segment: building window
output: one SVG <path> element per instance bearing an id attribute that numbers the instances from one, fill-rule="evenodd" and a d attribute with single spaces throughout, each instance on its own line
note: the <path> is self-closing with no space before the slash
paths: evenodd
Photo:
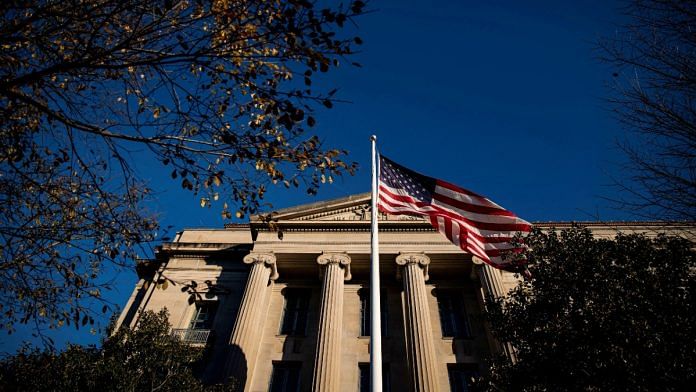
<path id="1" fill-rule="evenodd" d="M 443 337 L 449 337 L 466 338 L 471 336 L 468 320 L 462 295 L 459 290 L 437 290 L 437 298 L 441 324 L 442 333 Z"/>
<path id="2" fill-rule="evenodd" d="M 448 371 L 450 386 L 452 392 L 465 392 L 472 391 L 474 380 L 480 376 L 477 368 L 471 365 L 455 364 L 448 364 Z"/>
<path id="3" fill-rule="evenodd" d="M 188 325 L 188 328 L 176 328 L 172 329 L 171 334 L 186 343 L 195 344 L 206 344 L 211 336 L 213 323 L 218 305 L 217 301 L 202 301 L 195 303 L 195 307 L 193 315 Z"/>
<path id="4" fill-rule="evenodd" d="M 212 329 L 212 327 L 216 311 L 217 311 L 217 301 L 204 301 L 195 303 L 195 310 L 188 329 L 197 330 L 208 330 Z"/>
<path id="5" fill-rule="evenodd" d="M 310 297 L 312 292 L 308 289 L 287 289 L 285 293 L 285 304 L 280 334 L 289 335 L 297 335 L 304 336 L 306 332 L 307 317 Z"/>
<path id="6" fill-rule="evenodd" d="M 296 362 L 285 361 L 281 362 L 273 362 L 273 368 L 269 390 L 271 392 L 295 392 L 299 391 L 300 383 L 300 374 L 301 362 Z"/>
<path id="7" fill-rule="evenodd" d="M 370 391 L 370 363 L 359 363 L 359 392 L 366 392 Z M 382 363 L 382 390 L 385 392 L 390 392 L 390 378 L 389 363 Z"/>
<path id="8" fill-rule="evenodd" d="M 370 302 L 370 291 L 366 289 L 362 289 L 359 291 L 360 299 L 360 336 L 370 336 L 371 323 Z M 386 292 L 382 289 L 380 299 L 381 328 L 382 336 L 384 337 L 388 336 L 388 316 L 387 297 Z"/>

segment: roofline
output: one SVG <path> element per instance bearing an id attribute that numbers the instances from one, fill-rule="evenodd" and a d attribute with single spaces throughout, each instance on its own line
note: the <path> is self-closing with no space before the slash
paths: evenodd
<path id="1" fill-rule="evenodd" d="M 590 221 L 574 221 L 534 221 L 530 223 L 534 226 L 547 227 L 558 227 L 556 228 L 570 227 L 574 225 L 589 227 L 607 226 L 612 227 L 649 226 L 647 227 L 676 227 L 680 226 L 691 227 L 696 227 L 696 222 L 680 221 Z M 251 228 L 251 224 L 247 223 L 243 224 L 237 223 L 228 223 L 221 229 L 209 229 L 203 228 L 183 229 L 186 230 L 212 230 L 241 229 Z M 314 222 L 323 224 L 327 224 L 334 221 L 314 221 L 308 220 L 306 221 L 297 221 L 305 225 L 310 225 Z M 369 223 L 369 221 L 352 221 L 354 224 Z M 420 223 L 430 223 L 426 222 L 417 222 Z M 287 221 L 282 223 L 291 223 Z M 391 223 L 396 221 L 387 221 Z M 335 221 L 338 222 L 345 222 L 343 221 Z"/>
<path id="2" fill-rule="evenodd" d="M 611 225 L 616 226 L 634 226 L 638 225 L 647 226 L 696 226 L 696 222 L 678 221 L 662 221 L 658 220 L 652 221 L 629 221 L 625 220 L 619 221 L 576 221 L 573 220 L 569 221 L 536 221 L 530 222 L 534 225 L 543 226 L 562 225 L 569 226 L 571 225 L 588 226 Z"/>
<path id="3" fill-rule="evenodd" d="M 356 194 L 333 199 L 319 201 L 271 211 L 264 213 L 253 215 L 249 220 L 253 222 L 265 222 L 270 214 L 274 220 L 287 216 L 291 216 L 295 213 L 311 214 L 315 210 L 319 210 L 335 206 L 346 204 L 357 204 L 366 200 L 369 200 L 371 195 L 368 191 L 364 193 Z"/>

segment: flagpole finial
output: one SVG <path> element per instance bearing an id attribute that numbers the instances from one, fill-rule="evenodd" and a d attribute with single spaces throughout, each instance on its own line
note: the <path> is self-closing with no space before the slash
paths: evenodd
<path id="1" fill-rule="evenodd" d="M 370 140 L 376 142 L 377 138 L 376 135 L 371 135 L 370 138 Z"/>

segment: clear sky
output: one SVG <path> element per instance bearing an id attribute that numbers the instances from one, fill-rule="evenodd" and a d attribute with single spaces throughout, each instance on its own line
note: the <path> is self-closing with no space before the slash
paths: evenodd
<path id="1" fill-rule="evenodd" d="M 597 60 L 596 40 L 612 35 L 621 19 L 619 3 L 612 1 L 419 1 L 370 1 L 371 13 L 358 19 L 357 33 L 365 41 L 355 59 L 363 65 L 359 68 L 346 65 L 320 82 L 328 90 L 339 86 L 338 98 L 353 102 L 317 112 L 318 128 L 327 145 L 348 150 L 361 167 L 356 176 L 337 180 L 321 189 L 317 197 L 308 196 L 303 190 L 289 191 L 282 188 L 268 192 L 267 201 L 280 208 L 370 191 L 370 134 L 377 134 L 381 152 L 403 165 L 431 176 L 441 178 L 486 196 L 528 220 L 613 220 L 632 219 L 628 214 L 613 209 L 604 198 L 615 196 L 611 177 L 622 177 L 618 166 L 624 159 L 615 142 L 625 136 L 605 101 L 610 91 L 612 70 Z M 197 198 L 181 190 L 178 182 L 168 180 L 168 171 L 134 154 L 134 165 L 158 192 L 156 202 L 149 207 L 160 214 L 163 227 L 173 225 L 172 233 L 189 227 L 223 227 L 219 206 L 200 208 Z M 132 271 L 119 274 L 116 289 L 106 295 L 112 302 L 124 305 L 137 280 Z M 67 342 L 96 343 L 98 337 L 66 328 L 52 335 L 60 347 Z M 13 335 L 0 334 L 0 352 L 12 352 L 31 335 L 24 329 Z"/>

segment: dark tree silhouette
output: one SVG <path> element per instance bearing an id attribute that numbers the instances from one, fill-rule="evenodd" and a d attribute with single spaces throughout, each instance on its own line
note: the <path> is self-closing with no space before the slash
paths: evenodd
<path id="1" fill-rule="evenodd" d="M 617 200 L 620 206 L 645 217 L 696 221 L 696 33 L 696 3 L 692 0 L 630 0 L 625 9 L 628 22 L 614 36 L 601 42 L 602 59 L 615 67 L 615 90 L 610 100 L 621 122 L 629 132 L 628 139 L 620 144 L 630 163 L 624 168 L 628 177 L 617 181 L 619 188 L 626 193 Z"/>
<path id="2" fill-rule="evenodd" d="M 515 364 L 502 357 L 496 361 L 484 384 L 490 390 L 518 391 L 650 391 L 654 390 L 673 391 L 690 390 L 696 380 L 696 344 L 693 337 L 696 332 L 696 258 L 691 242 L 683 238 L 660 236 L 651 239 L 643 235 L 619 235 L 614 239 L 596 239 L 589 230 L 577 228 L 544 232 L 536 230 L 524 240 L 532 250 L 526 252 L 531 279 L 524 281 L 502 300 L 486 307 L 494 335 L 503 342 L 512 344 L 517 350 Z"/>
<path id="3" fill-rule="evenodd" d="M 205 386 L 196 377 L 197 368 L 202 365 L 203 355 L 203 348 L 190 346 L 180 341 L 169 333 L 168 313 L 164 310 L 158 313 L 148 312 L 143 313 L 137 329 L 121 328 L 115 334 L 104 339 L 102 347 L 71 345 L 61 352 L 49 350 L 25 350 L 0 360 L 0 388 L 4 391 L 146 391 L 206 391 L 225 390 L 221 385 Z"/>

